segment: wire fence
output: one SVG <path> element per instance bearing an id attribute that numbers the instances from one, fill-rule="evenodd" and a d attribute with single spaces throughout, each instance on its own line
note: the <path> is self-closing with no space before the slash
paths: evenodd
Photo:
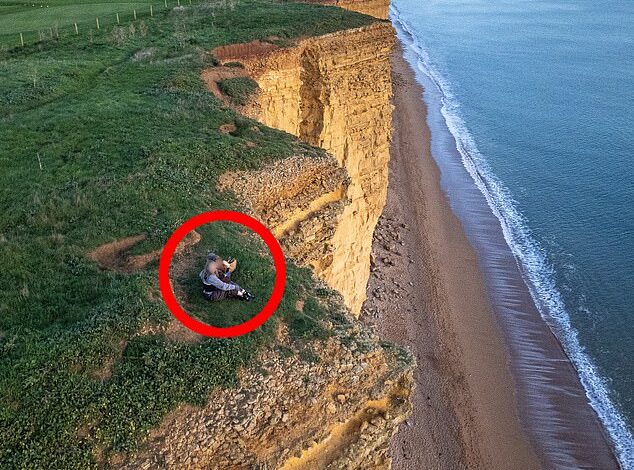
<path id="1" fill-rule="evenodd" d="M 57 21 L 48 27 L 28 30 L 14 34 L 0 34 L 0 46 L 11 49 L 58 39 L 66 37 L 86 35 L 92 36 L 105 30 L 110 30 L 114 26 L 128 26 L 136 21 L 156 16 L 172 9 L 192 5 L 192 0 L 164 0 L 159 3 L 149 3 L 144 6 L 125 11 L 113 11 L 108 13 L 97 15 L 91 20 L 82 19 L 75 21 L 70 18 L 61 23 Z"/>

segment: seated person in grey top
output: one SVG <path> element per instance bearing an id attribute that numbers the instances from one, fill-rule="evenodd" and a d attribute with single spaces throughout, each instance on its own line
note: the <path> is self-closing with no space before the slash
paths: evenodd
<path id="1" fill-rule="evenodd" d="M 237 298 L 247 301 L 253 300 L 254 296 L 238 285 L 231 281 L 231 274 L 236 269 L 237 263 L 236 259 L 223 260 L 212 252 L 208 252 L 206 265 L 199 275 L 203 284 L 203 296 L 208 300 L 215 301 L 222 300 L 226 298 Z"/>

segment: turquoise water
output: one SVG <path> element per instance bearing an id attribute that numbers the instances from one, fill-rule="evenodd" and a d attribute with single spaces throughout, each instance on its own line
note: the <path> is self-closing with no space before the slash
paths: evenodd
<path id="1" fill-rule="evenodd" d="M 526 277 L 531 293 L 579 372 L 590 401 L 610 435 L 623 468 L 634 468 L 632 432 L 634 415 L 634 1 L 509 1 L 495 0 L 449 1 L 392 0 L 392 20 L 413 36 L 420 66 L 443 94 L 443 115 L 459 146 L 482 179 L 481 187 L 505 228 L 505 236 Z"/>

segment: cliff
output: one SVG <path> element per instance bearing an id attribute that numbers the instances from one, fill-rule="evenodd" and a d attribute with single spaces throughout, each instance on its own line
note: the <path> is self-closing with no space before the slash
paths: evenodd
<path id="1" fill-rule="evenodd" d="M 350 203 L 346 196 L 350 180 L 345 170 L 331 156 L 296 156 L 274 163 L 256 171 L 227 173 L 221 177 L 218 186 L 220 190 L 231 189 L 244 201 L 248 203 L 250 207 L 282 243 L 285 254 L 300 264 L 316 267 L 326 259 L 330 259 L 334 252 L 333 240 L 346 206 Z"/>
<path id="2" fill-rule="evenodd" d="M 159 428 L 152 431 L 141 452 L 116 466 L 131 469 L 168 468 L 191 469 L 203 468 L 226 469 L 278 468 L 283 469 L 345 469 L 389 468 L 389 439 L 410 411 L 409 397 L 413 375 L 407 365 L 409 360 L 402 352 L 381 347 L 377 338 L 356 326 L 345 323 L 332 326 L 334 335 L 328 339 L 304 344 L 290 339 L 285 331 L 278 332 L 278 347 L 260 355 L 258 367 L 245 369 L 239 374 L 240 388 L 227 390 L 217 389 L 203 407 L 183 406 L 167 417 Z"/>
<path id="3" fill-rule="evenodd" d="M 285 248 L 302 262 L 313 267 L 317 275 L 333 288 L 341 293 L 347 306 L 357 316 L 365 299 L 367 279 L 369 275 L 372 234 L 385 202 L 387 187 L 387 169 L 391 124 L 391 85 L 389 56 L 394 40 L 393 28 L 388 23 L 376 23 L 370 26 L 302 40 L 291 48 L 275 49 L 257 44 L 241 44 L 219 48 L 213 52 L 221 62 L 242 62 L 246 71 L 259 84 L 259 92 L 251 104 L 241 111 L 269 126 L 294 134 L 309 144 L 326 149 L 347 172 L 349 183 L 344 187 L 327 189 L 328 195 L 311 203 L 294 200 L 307 196 L 298 189 L 272 192 L 283 199 L 270 198 L 276 203 L 303 206 L 300 211 L 278 211 L 272 219 L 270 210 L 245 182 L 256 178 L 243 175 L 224 187 L 230 187 L 253 207 L 256 213 L 280 236 Z M 308 226 L 322 224 L 326 202 L 332 210 L 337 201 L 341 212 L 330 212 L 328 229 Z M 325 240 L 327 230 L 328 240 L 321 252 L 312 248 L 313 239 L 306 235 L 313 232 Z M 291 187 L 310 183 L 304 178 L 288 180 Z M 264 184 L 261 190 L 267 192 L 270 184 Z M 302 248 L 305 239 L 311 242 Z"/>
<path id="4" fill-rule="evenodd" d="M 2 51 L 7 57 L 7 92 L 0 97 L 7 115 L 0 129 L 3 154 L 12 155 L 2 174 L 10 195 L 0 234 L 0 252 L 5 268 L 1 289 L 0 364 L 0 468 L 378 468 L 388 465 L 387 442 L 408 413 L 412 359 L 400 349 L 385 343 L 353 319 L 341 296 L 298 263 L 315 268 L 330 285 L 340 286 L 349 305 L 361 303 L 369 258 L 369 239 L 383 199 L 389 130 L 389 75 L 387 52 L 393 39 L 389 25 L 370 26 L 372 17 L 326 7 L 274 0 L 242 0 L 238 2 L 198 2 L 154 15 L 150 25 L 142 21 L 64 36 Z M 243 209 L 247 203 L 284 243 L 288 264 L 286 292 L 273 318 L 252 334 L 224 340 L 198 336 L 170 315 L 157 286 L 157 262 L 166 239 L 188 216 L 213 209 Z M 265 302 L 274 277 L 266 249 L 251 232 L 229 224 L 208 224 L 185 239 L 171 263 L 169 277 L 180 306 L 202 321 L 223 326 L 243 321 Z M 240 259 L 236 280 L 255 291 L 255 303 L 228 301 L 212 306 L 201 297 L 198 275 L 208 248 Z M 276 116 L 283 122 L 285 110 L 292 110 L 299 137 L 330 152 L 237 114 L 235 106 L 267 122 L 258 112 L 274 94 L 276 57 L 283 62 L 287 54 L 298 59 L 287 71 L 293 79 Z M 253 59 L 219 68 L 210 51 L 233 38 L 262 40 L 241 47 Z M 38 64 L 37 84 L 23 68 L 30 61 Z M 201 67 L 210 67 L 202 75 L 218 99 L 202 90 Z M 39 171 L 33 181 L 33 154 L 38 153 Z M 228 191 L 216 191 L 216 185 L 235 190 L 242 204 Z M 377 198 L 366 178 L 379 183 Z M 248 75 L 261 79 L 261 94 Z M 41 62 L 42 47 L 50 61 Z M 251 172 L 227 174 L 237 168 Z M 29 254 L 37 262 L 24 264 Z"/>
<path id="5" fill-rule="evenodd" d="M 295 306 L 310 318 L 309 302 L 322 302 L 333 313 L 326 323 L 327 338 L 308 341 L 290 338 L 284 327 L 277 332 L 276 347 L 261 354 L 257 366 L 240 371 L 238 389 L 215 391 L 203 407 L 180 407 L 150 434 L 141 451 L 120 464 L 127 468 L 205 468 L 358 469 L 391 467 L 388 452 L 391 437 L 409 413 L 412 382 L 411 356 L 401 350 L 390 346 L 350 318 L 350 312 L 358 314 L 364 299 L 369 272 L 372 235 L 386 198 L 391 118 L 391 89 L 389 55 L 395 37 L 390 24 L 377 23 L 370 26 L 302 40 L 285 49 L 261 42 L 224 46 L 213 51 L 220 62 L 240 62 L 244 68 L 219 66 L 203 71 L 202 78 L 214 94 L 228 103 L 217 84 L 223 79 L 248 75 L 256 81 L 260 91 L 239 111 L 267 125 L 293 134 L 303 141 L 328 152 L 299 144 L 296 155 L 253 170 L 224 173 L 218 181 L 218 189 L 233 192 L 281 241 L 286 255 L 299 264 L 310 266 L 325 283 L 341 293 L 341 297 L 309 298 Z"/>
<path id="6" fill-rule="evenodd" d="M 306 0 L 306 3 L 315 3 L 335 6 L 383 19 L 387 19 L 389 10 L 389 1 L 381 0 Z"/>

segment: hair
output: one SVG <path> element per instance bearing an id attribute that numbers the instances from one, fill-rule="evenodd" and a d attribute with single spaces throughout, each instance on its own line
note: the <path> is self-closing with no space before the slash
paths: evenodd
<path id="1" fill-rule="evenodd" d="M 208 259 L 205 265 L 204 272 L 205 270 L 205 275 L 207 276 L 211 274 L 216 275 L 218 274 L 218 268 L 222 263 L 222 259 L 219 257 L 214 255 L 213 259 L 208 257 Z"/>

